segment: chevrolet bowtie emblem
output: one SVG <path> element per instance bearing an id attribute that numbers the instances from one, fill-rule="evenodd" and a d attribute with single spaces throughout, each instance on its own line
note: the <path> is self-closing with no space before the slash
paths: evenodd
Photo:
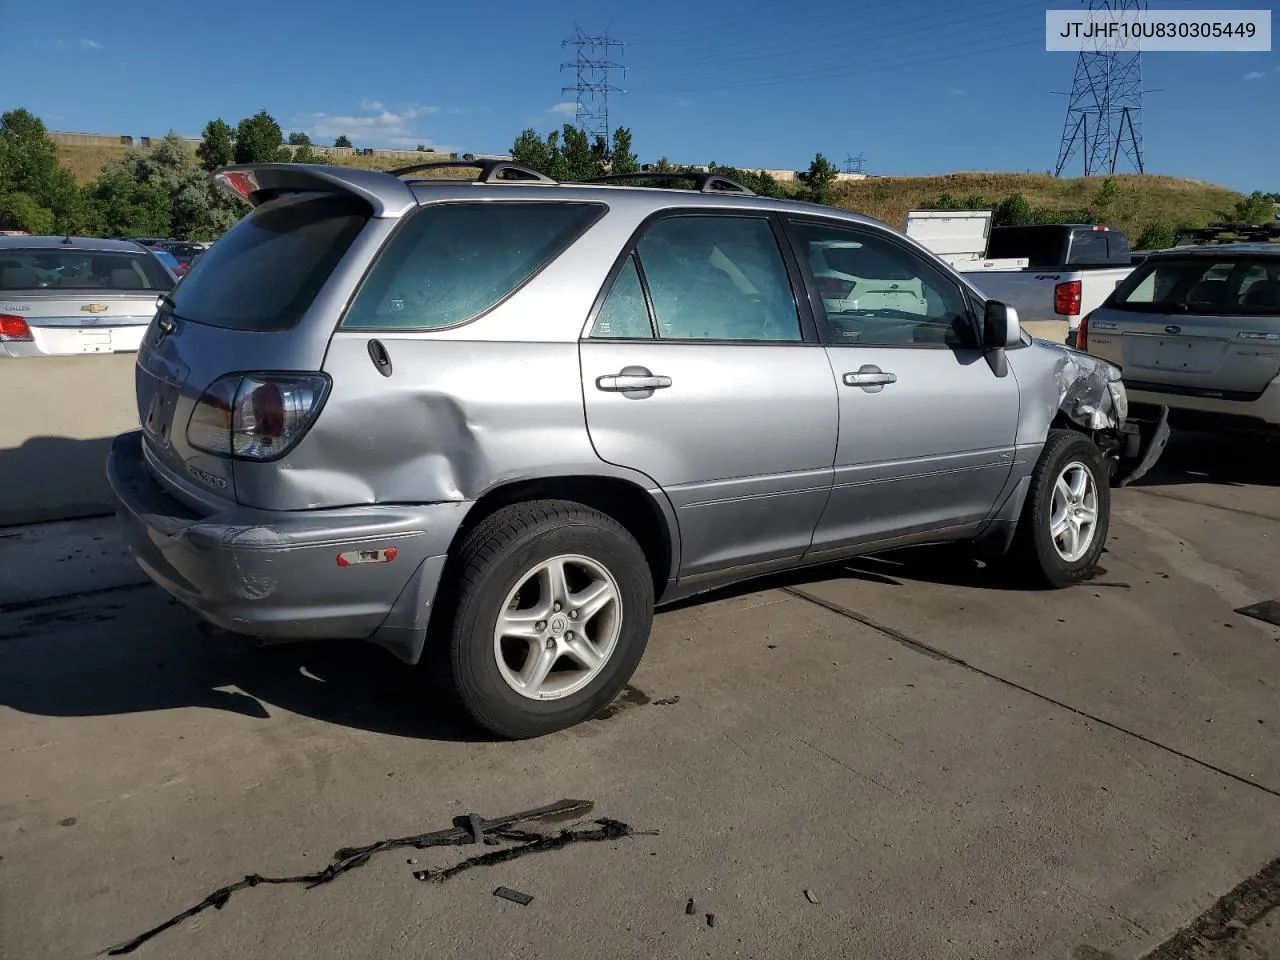
<path id="1" fill-rule="evenodd" d="M 88 304 L 81 307 L 81 311 L 95 314 L 99 314 L 108 310 L 109 309 L 108 305 L 102 304 Z"/>

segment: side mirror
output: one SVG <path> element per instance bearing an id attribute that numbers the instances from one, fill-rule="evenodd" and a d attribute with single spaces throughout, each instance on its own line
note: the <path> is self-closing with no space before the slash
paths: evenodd
<path id="1" fill-rule="evenodd" d="M 1017 346 L 1021 341 L 1021 328 L 1016 309 L 998 301 L 988 300 L 985 306 L 982 336 L 984 349 L 994 350 Z"/>

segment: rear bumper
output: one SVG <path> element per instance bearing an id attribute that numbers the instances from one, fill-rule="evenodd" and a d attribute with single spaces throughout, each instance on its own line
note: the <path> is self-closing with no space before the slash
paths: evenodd
<path id="1" fill-rule="evenodd" d="M 215 515 L 199 516 L 171 497 L 149 473 L 142 452 L 140 431 L 115 438 L 106 467 L 124 537 L 138 564 L 155 583 L 206 621 L 233 632 L 271 640 L 318 639 L 368 639 L 380 643 L 410 663 L 419 659 L 434 596 L 449 546 L 471 504 L 467 502 L 384 506 L 375 505 L 310 511 L 265 511 L 235 506 Z M 338 562 L 339 554 L 392 549 L 396 551 L 391 562 Z"/>
<path id="2" fill-rule="evenodd" d="M 1172 412 L 1172 420 L 1176 425 L 1180 420 L 1215 423 L 1224 428 L 1247 430 L 1280 429 L 1280 377 L 1253 400 L 1237 400 L 1185 395 L 1148 390 L 1128 389 L 1132 403 L 1154 405 L 1167 405 Z M 1193 417 L 1179 417 L 1182 412 L 1196 415 Z"/>

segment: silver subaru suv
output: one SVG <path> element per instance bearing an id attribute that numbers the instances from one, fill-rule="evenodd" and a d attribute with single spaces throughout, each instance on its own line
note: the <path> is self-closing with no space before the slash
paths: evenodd
<path id="1" fill-rule="evenodd" d="M 1126 422 L 1126 394 L 1114 365 L 1025 335 L 1013 310 L 982 295 L 924 248 L 878 222 L 830 207 L 765 199 L 716 174 L 560 183 L 509 162 L 481 160 L 475 180 L 412 177 L 426 167 L 387 172 L 270 163 L 223 168 L 216 181 L 253 207 L 160 303 L 137 356 L 136 388 L 141 430 L 115 438 L 108 467 L 126 537 L 142 569 L 167 592 L 215 627 L 268 640 L 367 639 L 428 670 L 477 724 L 504 738 L 537 736 L 590 718 L 612 700 L 638 665 L 659 605 L 752 576 L 912 544 L 966 541 L 1057 588 L 1089 577 L 1107 540 L 1111 484 L 1136 477 L 1160 454 L 1164 425 Z M 814 268 L 839 248 L 842 275 Z"/>

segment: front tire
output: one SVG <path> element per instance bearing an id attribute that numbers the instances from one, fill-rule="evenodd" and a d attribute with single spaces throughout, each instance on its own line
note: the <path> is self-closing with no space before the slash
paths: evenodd
<path id="1" fill-rule="evenodd" d="M 454 697 L 472 720 L 493 734 L 512 739 L 536 737 L 577 724 L 595 715 L 613 700 L 632 675 L 643 654 L 652 624 L 654 601 L 653 579 L 644 553 L 627 530 L 610 517 L 576 502 L 546 500 L 508 505 L 478 525 L 464 541 L 457 554 L 455 589 L 447 641 L 436 645 L 434 668 L 447 676 Z"/>
<path id="2" fill-rule="evenodd" d="M 1009 559 L 1015 564 L 1014 569 L 1027 576 L 1038 585 L 1057 588 L 1070 586 L 1092 577 L 1106 542 L 1110 516 L 1110 490 L 1108 470 L 1100 450 L 1088 437 L 1071 430 L 1051 430 L 1035 467 Z"/>

